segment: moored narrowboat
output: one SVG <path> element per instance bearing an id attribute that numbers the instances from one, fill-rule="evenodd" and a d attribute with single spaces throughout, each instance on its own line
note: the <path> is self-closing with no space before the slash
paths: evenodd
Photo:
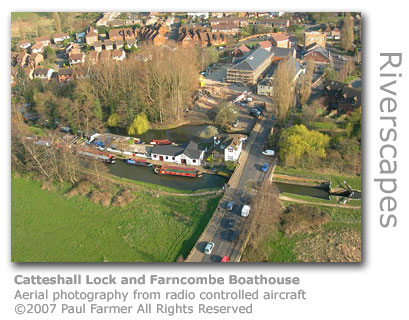
<path id="1" fill-rule="evenodd" d="M 141 166 L 148 166 L 148 167 L 152 166 L 152 164 L 148 162 L 144 159 L 139 159 L 129 158 L 125 160 L 126 163 L 130 165 Z"/>
<path id="2" fill-rule="evenodd" d="M 157 166 L 154 168 L 154 172 L 158 174 L 167 175 L 179 176 L 190 177 L 201 177 L 203 173 L 199 171 L 194 168 L 179 167 L 162 165 L 163 166 Z"/>

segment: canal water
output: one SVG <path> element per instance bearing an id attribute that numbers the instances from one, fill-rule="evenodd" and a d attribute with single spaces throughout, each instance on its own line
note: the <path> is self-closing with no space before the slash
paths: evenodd
<path id="1" fill-rule="evenodd" d="M 308 186 L 289 184 L 288 183 L 274 182 L 277 186 L 279 190 L 281 193 L 285 192 L 295 194 L 314 197 L 325 199 L 329 199 L 330 194 L 328 190 L 320 188 Z M 361 192 L 354 192 L 353 196 L 350 198 L 355 199 L 360 199 L 361 197 Z"/>
<path id="2" fill-rule="evenodd" d="M 140 138 L 143 142 L 148 142 L 152 140 L 162 140 L 167 139 L 178 144 L 182 144 L 190 141 L 191 140 L 198 143 L 203 141 L 207 137 L 200 137 L 200 133 L 205 131 L 210 125 L 184 125 L 175 128 L 166 130 L 160 129 L 150 129 L 144 134 L 134 136 Z M 117 134 L 128 136 L 126 128 L 111 128 L 110 132 Z"/>
<path id="3" fill-rule="evenodd" d="M 221 188 L 229 180 L 226 178 L 218 175 L 206 174 L 205 172 L 201 178 L 178 177 L 155 174 L 152 167 L 134 166 L 127 164 L 123 161 L 117 159 L 116 163 L 108 165 L 109 171 L 116 176 L 149 183 L 178 189 L 195 191 L 200 189 Z"/>

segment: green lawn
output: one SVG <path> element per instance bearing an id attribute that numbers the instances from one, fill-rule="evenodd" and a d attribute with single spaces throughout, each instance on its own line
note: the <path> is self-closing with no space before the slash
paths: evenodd
<path id="1" fill-rule="evenodd" d="M 41 189 L 40 183 L 26 178 L 11 177 L 11 213 L 12 261 L 19 262 L 99 262 L 103 261 L 114 262 L 173 262 L 180 255 L 186 256 L 204 229 L 217 205 L 219 197 L 174 197 L 166 196 L 154 197 L 144 191 L 135 193 L 136 199 L 124 207 L 104 207 L 81 196 L 66 198 L 61 191 L 50 192 Z"/>

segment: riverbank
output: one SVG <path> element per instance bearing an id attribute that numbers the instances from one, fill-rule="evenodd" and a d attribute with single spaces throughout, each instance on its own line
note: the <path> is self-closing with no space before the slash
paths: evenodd
<path id="1" fill-rule="evenodd" d="M 19 262 L 165 262 L 176 261 L 179 256 L 186 256 L 206 226 L 218 203 L 220 196 L 212 194 L 195 197 L 186 197 L 182 202 L 178 195 L 159 194 L 145 189 L 131 189 L 134 199 L 122 207 L 111 205 L 107 207 L 93 201 L 87 196 L 76 195 L 67 197 L 67 187 L 50 190 L 43 190 L 41 182 L 25 177 L 11 176 L 11 213 L 12 261 Z M 116 195 L 112 194 L 112 200 Z"/>

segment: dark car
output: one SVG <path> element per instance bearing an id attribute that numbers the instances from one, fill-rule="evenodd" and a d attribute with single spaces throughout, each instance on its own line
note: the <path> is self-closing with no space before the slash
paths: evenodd
<path id="1" fill-rule="evenodd" d="M 260 117 L 261 113 L 256 109 L 252 109 L 250 112 L 250 115 L 256 118 Z"/>
<path id="2" fill-rule="evenodd" d="M 229 229 L 231 230 L 228 230 L 227 238 L 232 242 L 236 242 L 238 240 L 239 236 L 239 231 L 234 229 Z"/>
<path id="3" fill-rule="evenodd" d="M 227 229 L 232 229 L 233 227 L 234 229 L 235 221 L 234 219 L 229 219 L 231 220 L 227 220 L 225 226 Z"/>

